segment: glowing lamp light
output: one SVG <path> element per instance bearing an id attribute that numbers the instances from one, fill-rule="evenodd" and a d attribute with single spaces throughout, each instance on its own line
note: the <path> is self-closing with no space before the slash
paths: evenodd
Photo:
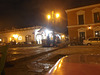
<path id="1" fill-rule="evenodd" d="M 10 37 L 10 42 L 12 40 Z"/>
<path id="2" fill-rule="evenodd" d="M 66 36 L 62 35 L 62 39 L 63 38 Z"/>
<path id="3" fill-rule="evenodd" d="M 15 34 L 12 36 L 17 39 L 19 37 L 17 36 L 19 35 Z"/>
<path id="4" fill-rule="evenodd" d="M 49 15 L 47 15 L 48 20 L 52 17 Z"/>
<path id="5" fill-rule="evenodd" d="M 48 35 L 49 34 L 53 31 L 51 31 L 47 29 L 45 31 L 47 37 Z"/>
<path id="6" fill-rule="evenodd" d="M 18 40 L 22 40 L 22 36 L 20 36 L 19 35 Z"/>
<path id="7" fill-rule="evenodd" d="M 98 33 L 94 33 L 97 35 L 98 35 Z"/>
<path id="8" fill-rule="evenodd" d="M 91 26 L 89 26 L 88 29 L 91 29 Z"/>
<path id="9" fill-rule="evenodd" d="M 3 40 L 1 39 L 0 39 L 1 42 Z"/>
<path id="10" fill-rule="evenodd" d="M 56 15 L 56 18 L 59 18 L 60 16 L 60 14 L 58 12 Z"/>
<path id="11" fill-rule="evenodd" d="M 45 31 L 48 35 L 50 31 L 47 29 Z"/>

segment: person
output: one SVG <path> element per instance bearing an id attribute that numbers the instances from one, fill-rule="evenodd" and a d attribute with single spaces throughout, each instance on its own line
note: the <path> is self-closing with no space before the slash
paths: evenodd
<path id="1" fill-rule="evenodd" d="M 47 46 L 50 46 L 50 40 L 49 35 L 48 33 L 47 40 Z"/>

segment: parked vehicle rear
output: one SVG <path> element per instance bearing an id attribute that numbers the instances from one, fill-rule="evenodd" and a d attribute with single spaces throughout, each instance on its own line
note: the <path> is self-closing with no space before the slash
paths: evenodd
<path id="1" fill-rule="evenodd" d="M 83 44 L 86 45 L 100 45 L 100 37 L 93 37 L 86 40 L 83 40 Z"/>

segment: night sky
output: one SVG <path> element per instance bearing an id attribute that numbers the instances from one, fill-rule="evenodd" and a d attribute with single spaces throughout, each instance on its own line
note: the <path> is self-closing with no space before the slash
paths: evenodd
<path id="1" fill-rule="evenodd" d="M 49 13 L 53 10 L 56 12 L 60 12 L 61 16 L 60 21 L 61 19 L 60 23 L 61 21 L 60 26 L 61 26 L 65 28 L 67 24 L 66 14 L 65 13 L 65 9 L 68 9 L 82 6 L 94 4 L 100 3 L 100 0 L 0 0 L 0 30 L 9 29 L 11 29 L 13 27 L 17 28 L 30 27 L 34 26 L 41 25 L 41 26 L 49 24 L 46 22 L 48 22 L 46 18 L 46 15 Z"/>

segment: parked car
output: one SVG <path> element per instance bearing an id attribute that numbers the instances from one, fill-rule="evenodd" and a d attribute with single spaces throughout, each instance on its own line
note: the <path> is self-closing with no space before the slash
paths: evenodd
<path id="1" fill-rule="evenodd" d="M 76 54 L 72 55 L 66 56 L 58 60 L 56 64 L 49 70 L 50 71 L 45 74 L 47 75 L 100 75 L 100 55 L 98 54 L 85 54 L 87 55 L 81 54 Z"/>
<path id="2" fill-rule="evenodd" d="M 86 45 L 100 45 L 100 37 L 94 37 L 90 38 L 86 39 L 88 40 L 83 40 L 83 44 Z"/>

